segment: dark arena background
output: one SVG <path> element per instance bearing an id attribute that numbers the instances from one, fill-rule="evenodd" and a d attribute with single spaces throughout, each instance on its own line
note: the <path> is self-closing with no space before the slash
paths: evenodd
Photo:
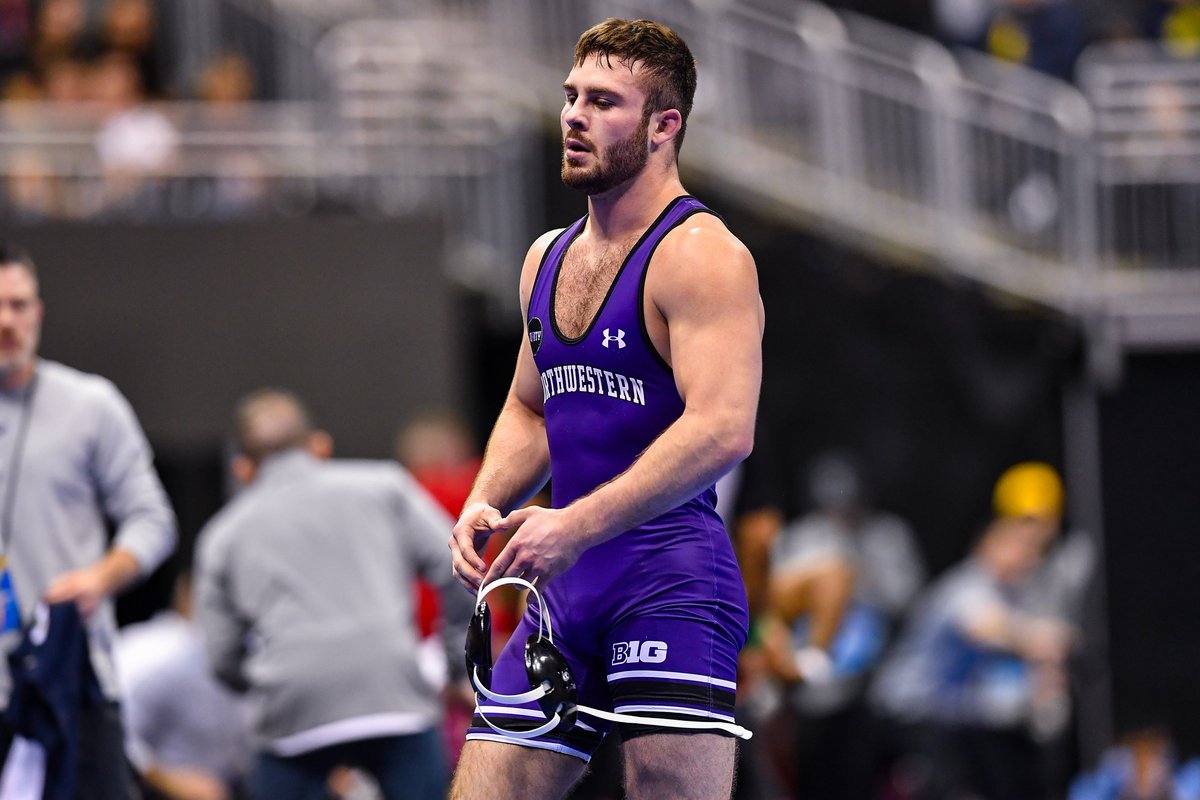
<path id="1" fill-rule="evenodd" d="M 811 468 L 832 451 L 852 458 L 865 508 L 896 515 L 912 533 L 926 588 L 966 559 L 994 517 L 993 486 L 1008 467 L 1033 460 L 1053 466 L 1066 485 L 1061 533 L 1050 551 L 1085 555 L 1058 560 L 1078 596 L 1068 620 L 1073 640 L 1056 688 L 1060 718 L 999 725 L 1023 743 L 1006 767 L 1044 775 L 1042 798 L 1117 800 L 1095 788 L 1123 765 L 1162 759 L 1170 785 L 1120 798 L 1185 800 L 1200 788 L 1200 618 L 1197 614 L 1200 426 L 1200 7 L 1192 2 L 819 3 L 781 0 L 568 2 L 564 0 L 342 3 L 330 9 L 288 0 L 130 0 L 148 16 L 142 45 L 106 43 L 104 0 L 15 0 L 23 24 L 0 20 L 6 98 L 0 106 L 0 236 L 21 242 L 37 259 L 46 314 L 41 356 L 110 378 L 136 409 L 180 525 L 176 554 L 117 605 L 123 631 L 167 608 L 176 576 L 191 569 L 196 535 L 229 498 L 230 412 L 237 398 L 262 385 L 294 389 L 346 458 L 404 459 L 397 435 L 430 416 L 458 419 L 476 458 L 506 395 L 522 333 L 515 281 L 526 246 L 539 234 L 582 216 L 586 201 L 559 182 L 561 84 L 577 33 L 608 16 L 655 18 L 678 29 L 698 55 L 701 85 L 680 162 L 686 187 L 725 219 L 754 255 L 767 319 L 755 449 L 721 497 L 738 553 L 765 518 L 779 531 L 822 510 L 810 494 Z M 906 783 L 872 707 L 870 684 L 919 603 L 919 591 L 891 618 L 878 660 L 861 676 L 852 714 L 806 712 L 793 688 L 750 662 L 738 718 L 758 734 L 742 752 L 739 798 L 926 798 Z M 858 765 L 874 779 L 861 791 L 833 767 L 815 768 L 816 740 L 870 745 Z M 39 16 L 59 2 L 78 13 L 80 45 L 54 57 Z M 619 760 L 606 750 L 574 797 L 620 797 Z M 369 777 L 353 772 L 330 784 L 332 797 L 376 798 Z M 136 71 L 99 94 L 107 46 Z M 463 721 L 450 714 L 445 737 L 455 753 Z M 977 797 L 1008 798 L 984 785 Z"/>

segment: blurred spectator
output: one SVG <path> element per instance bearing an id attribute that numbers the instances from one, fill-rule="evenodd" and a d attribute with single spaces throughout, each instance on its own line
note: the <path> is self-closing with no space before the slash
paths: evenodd
<path id="1" fill-rule="evenodd" d="M 1005 60 L 1020 63 L 1065 80 L 1072 80 L 1076 61 L 1087 42 L 1088 30 L 1085 17 L 1076 0 L 935 0 L 933 7 L 934 28 L 937 36 L 948 44 L 979 49 Z"/>
<path id="2" fill-rule="evenodd" d="M 249 734 L 246 712 L 236 696 L 214 678 L 205 665 L 201 633 L 192 618 L 191 577 L 185 572 L 177 579 L 172 607 L 147 622 L 128 626 L 120 631 L 115 653 L 117 670 L 125 699 L 124 710 L 128 736 L 127 752 L 142 777 L 148 800 L 230 800 L 238 797 L 249 767 Z"/>
<path id="3" fill-rule="evenodd" d="M 195 194 L 207 216 L 222 218 L 242 217 L 261 210 L 269 193 L 267 170 L 261 155 L 249 148 L 223 148 L 212 153 L 209 167 L 212 177 L 193 181 Z M 197 84 L 198 98 L 205 104 L 203 124 L 218 128 L 254 126 L 253 120 L 248 118 L 250 110 L 249 102 L 256 96 L 256 83 L 248 61 L 240 55 L 228 53 L 215 57 L 202 71 Z"/>
<path id="4" fill-rule="evenodd" d="M 1179 176 L 1194 174 L 1200 163 L 1200 156 L 1192 144 L 1195 128 L 1194 118 L 1200 102 L 1185 82 L 1164 77 L 1152 82 L 1144 82 L 1135 90 L 1126 90 L 1122 103 L 1130 121 L 1137 119 L 1137 125 L 1126 125 L 1119 135 L 1110 136 L 1107 145 L 1123 154 L 1119 161 L 1121 179 L 1111 182 L 1109 190 L 1108 236 L 1118 255 L 1138 263 L 1191 268 L 1200 249 L 1195 221 L 1200 210 L 1200 186 Z"/>
<path id="5" fill-rule="evenodd" d="M 393 449 L 395 457 L 448 514 L 455 516 L 460 512 L 473 484 L 480 462 L 478 448 L 463 421 L 449 410 L 421 414 L 401 428 L 395 439 Z M 418 615 L 421 635 L 426 638 L 435 632 L 439 609 L 438 595 L 427 581 L 418 581 Z M 503 628 L 505 621 L 493 619 L 493 625 Z"/>
<path id="6" fill-rule="evenodd" d="M 1045 550 L 1059 531 L 1063 497 L 1061 481 L 1051 467 L 1028 462 L 1010 469 L 998 481 L 994 495 L 995 517 L 982 534 L 970 557 L 937 580 L 917 601 L 895 651 L 883 664 L 872 687 L 872 699 L 882 718 L 884 748 L 899 757 L 891 774 L 892 789 L 906 797 L 934 800 L 977 794 L 992 800 L 1037 800 L 1048 795 L 1042 779 L 1042 761 L 1034 731 L 1041 715 L 1062 709 L 1066 690 L 1064 667 L 1074 632 L 1065 619 L 1032 609 Z"/>
<path id="7" fill-rule="evenodd" d="M 217 57 L 204 68 L 198 80 L 198 95 L 201 100 L 217 108 L 226 108 L 250 101 L 256 96 L 256 83 L 252 69 L 247 59 L 240 55 L 232 53 L 225 53 Z"/>
<path id="8" fill-rule="evenodd" d="M 130 797 L 132 778 L 123 754 L 124 733 L 118 704 L 119 690 L 113 668 L 112 643 L 116 632 L 115 595 L 149 575 L 175 547 L 175 517 L 153 465 L 150 447 L 129 403 L 109 380 L 38 356 L 44 312 L 38 270 L 28 252 L 9 242 L 0 242 L 0 418 L 7 436 L 0 438 L 7 477 L 5 509 L 0 515 L 0 595 L 5 609 L 3 630 L 10 634 L 33 622 L 35 608 L 42 601 L 54 605 L 74 604 L 86 624 L 80 649 L 101 687 L 106 702 L 79 705 L 83 697 L 44 672 L 42 689 L 58 695 L 52 724 L 30 730 L 26 720 L 5 717 L 0 725 L 0 742 L 45 737 L 41 752 L 78 745 L 76 760 L 63 751 L 40 765 L 48 780 L 82 787 L 79 796 L 101 800 Z M 0 695 L 6 708 L 16 676 L 0 668 Z M 38 658 L 16 660 L 27 676 L 40 672 Z M 25 707 L 37 714 L 46 707 L 37 702 Z M 69 718 L 77 721 L 74 730 L 65 729 Z M 51 671 L 57 664 L 40 662 Z"/>
<path id="9" fill-rule="evenodd" d="M 94 45 L 87 34 L 88 10 L 85 0 L 42 0 L 38 7 L 30 43 L 29 65 L 38 75 L 51 63 L 60 59 L 85 59 L 94 54 Z"/>
<path id="10" fill-rule="evenodd" d="M 443 700 L 423 674 L 417 656 L 410 581 L 418 573 L 441 588 L 446 621 L 445 650 L 458 702 L 468 702 L 462 640 L 473 607 L 469 596 L 455 587 L 444 542 L 452 521 L 402 467 L 390 462 L 328 461 L 333 442 L 314 427 L 297 398 L 279 390 L 259 390 L 238 403 L 235 419 L 237 453 L 230 466 L 244 489 L 205 528 L 199 537 L 196 573 L 197 619 L 203 629 L 208 660 L 219 678 L 233 688 L 251 693 L 257 756 L 254 783 L 257 798 L 322 799 L 330 772 L 337 766 L 358 766 L 374 776 L 387 799 L 440 797 L 449 776 L 436 727 L 442 715 Z"/>
<path id="11" fill-rule="evenodd" d="M 174 163 L 179 142 L 179 135 L 172 123 L 158 110 L 146 104 L 138 71 L 133 61 L 126 55 L 114 52 L 105 55 L 96 63 L 92 78 L 92 93 L 104 117 L 96 136 L 96 146 L 105 180 L 105 204 L 108 209 L 135 210 L 140 200 L 147 200 L 159 186 L 158 180 Z"/>
<path id="12" fill-rule="evenodd" d="M 1051 539 L 1051 544 L 1024 589 L 1023 600 L 1025 610 L 1037 615 L 1065 621 L 1076 631 L 1082 624 L 1084 596 L 1095 565 L 1094 545 L 1089 535 L 1081 531 L 1062 532 L 1063 493 L 1060 479 L 1054 468 L 1039 462 L 1025 462 L 1008 469 L 996 484 L 993 494 L 993 506 L 996 516 L 1001 519 L 1028 519 L 1040 524 Z"/>
<path id="13" fill-rule="evenodd" d="M 25 66 L 32 20 L 32 4 L 30 0 L 0 0 L 0 80 L 6 80 L 11 73 Z"/>
<path id="14" fill-rule="evenodd" d="M 734 536 L 739 562 L 746 588 L 751 619 L 755 620 L 767 610 L 769 562 L 771 548 L 783 525 L 783 514 L 777 505 L 764 503 L 757 507 L 744 510 L 735 517 Z M 758 632 L 752 625 L 751 637 L 753 641 Z"/>
<path id="15" fill-rule="evenodd" d="M 766 640 L 773 672 L 790 686 L 789 704 L 795 715 L 793 744 L 795 796 L 807 799 L 867 797 L 871 789 L 863 765 L 867 755 L 860 746 L 866 711 L 862 701 L 866 680 L 885 647 L 890 629 L 923 583 L 925 570 L 912 532 L 903 519 L 871 508 L 864 487 L 861 471 L 853 459 L 842 453 L 828 453 L 817 459 L 809 473 L 806 489 L 814 510 L 781 530 L 772 549 L 768 596 L 774 622 Z"/>
<path id="16" fill-rule="evenodd" d="M 400 429 L 395 439 L 393 449 L 395 457 L 448 514 L 455 516 L 460 512 L 472 486 L 480 464 L 479 450 L 465 423 L 450 411 L 433 411 L 419 415 Z M 437 595 L 427 582 L 419 582 L 420 599 L 418 609 L 422 636 L 429 636 L 434 632 L 438 613 Z M 492 622 L 503 628 L 505 620 Z"/>
<path id="17" fill-rule="evenodd" d="M 1149 0 L 1143 8 L 1142 31 L 1149 38 L 1161 40 L 1172 53 L 1181 58 L 1194 58 L 1200 55 L 1200 3 L 1196 0 Z"/>
<path id="18" fill-rule="evenodd" d="M 100 48 L 105 53 L 119 53 L 130 59 L 137 67 L 141 86 L 150 98 L 160 99 L 163 95 L 164 81 L 162 61 L 156 42 L 156 23 L 154 8 L 149 0 L 107 0 L 101 15 L 102 22 Z"/>
<path id="19" fill-rule="evenodd" d="M 932 15 L 936 35 L 948 44 L 966 46 L 982 49 L 987 36 L 987 30 L 1000 5 L 1001 0 L 932 0 Z"/>
<path id="20" fill-rule="evenodd" d="M 64 56 L 49 62 L 42 71 L 42 87 L 45 100 L 58 104 L 63 107 L 85 103 L 93 99 L 93 91 L 91 69 L 86 62 L 78 58 Z"/>
<path id="21" fill-rule="evenodd" d="M 4 164 L 5 178 L 4 186 L 6 200 L 8 204 L 7 213 L 13 218 L 27 222 L 43 220 L 56 214 L 56 202 L 53 179 L 50 173 L 49 165 L 37 149 L 27 149 L 13 152 Z"/>
<path id="22" fill-rule="evenodd" d="M 39 138 L 61 135 L 70 139 L 75 132 L 84 143 L 95 124 L 95 109 L 90 102 L 93 98 L 92 67 L 79 57 L 60 57 L 47 64 L 38 84 L 30 73 L 20 73 L 12 78 L 6 88 L 6 100 L 29 100 L 42 102 L 5 104 L 2 121 L 8 130 L 18 132 L 32 140 L 28 145 L 7 148 L 3 162 L 6 211 L 22 221 L 35 221 L 54 218 L 87 218 L 96 215 L 103 206 L 103 184 L 94 178 L 63 174 L 63 164 L 79 164 L 82 155 L 72 146 L 48 146 L 36 143 Z"/>
<path id="23" fill-rule="evenodd" d="M 453 518 L 462 510 L 481 463 L 479 448 L 464 421 L 451 411 L 443 410 L 422 413 L 403 426 L 397 434 L 393 446 L 394 456 Z M 519 620 L 519 594 L 514 587 L 502 587 L 491 594 L 493 642 L 494 652 L 499 652 Z M 441 605 L 438 593 L 429 581 L 417 581 L 417 612 L 421 635 L 427 641 L 436 634 Z M 451 707 L 445 728 L 447 750 L 453 766 L 465 740 L 465 733 L 470 721 L 470 710 Z M 489 547 L 488 559 L 493 558 L 503 543 L 499 541 Z"/>
<path id="24" fill-rule="evenodd" d="M 35 77 L 29 71 L 17 71 L 8 76 L 4 82 L 2 98 L 4 102 L 22 102 L 35 101 L 43 99 L 42 87 Z"/>
<path id="25" fill-rule="evenodd" d="M 1087 42 L 1087 25 L 1082 13 L 1073 0 L 1006 0 L 1006 4 L 993 15 L 986 34 L 986 51 L 999 58 L 1024 64 L 1034 69 L 1067 81 L 1073 80 L 1075 63 Z"/>
<path id="26" fill-rule="evenodd" d="M 773 446 L 779 439 L 760 421 L 754 452 L 736 470 L 736 490 L 731 518 L 723 517 L 731 534 L 747 596 L 750 619 L 749 637 L 738 657 L 736 717 L 758 734 L 752 739 L 741 743 L 737 749 L 737 778 L 734 795 L 738 800 L 780 796 L 784 791 L 780 776 L 791 774 L 791 763 L 779 763 L 777 756 L 782 751 L 789 751 L 793 732 L 780 706 L 782 695 L 778 681 L 770 670 L 764 644 L 764 634 L 771 628 L 768 598 L 769 563 L 772 546 L 783 527 L 789 490 L 788 481 L 780 476 L 794 470 L 792 466 L 784 467 Z"/>
<path id="27" fill-rule="evenodd" d="M 3 183 L 4 213 L 14 219 L 23 222 L 39 221 L 55 215 L 54 184 L 49 163 L 41 149 L 32 145 L 19 148 L 7 148 L 0 165 Z M 29 71 L 20 71 L 8 78 L 3 87 L 3 127 L 12 132 L 38 132 L 45 128 L 45 120 L 36 102 L 43 99 L 42 87 Z"/>
<path id="28" fill-rule="evenodd" d="M 1134 731 L 1122 737 L 1116 745 L 1104 753 L 1097 768 L 1078 777 L 1070 787 L 1069 800 L 1200 800 L 1200 758 L 1193 758 L 1180 764 L 1170 732 L 1159 728 L 1149 728 Z"/>
<path id="29" fill-rule="evenodd" d="M 432 411 L 420 415 L 404 426 L 397 435 L 394 446 L 395 456 L 450 514 L 458 514 L 468 496 L 481 462 L 478 445 L 465 424 L 457 415 L 448 411 Z"/>

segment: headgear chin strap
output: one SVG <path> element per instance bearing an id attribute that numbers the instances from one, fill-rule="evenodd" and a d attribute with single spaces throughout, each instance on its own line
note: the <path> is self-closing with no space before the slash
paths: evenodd
<path id="1" fill-rule="evenodd" d="M 555 730 L 567 730 L 574 726 L 579 711 L 608 721 L 694 730 L 721 730 L 743 739 L 751 738 L 752 732 L 735 724 L 717 720 L 683 720 L 641 716 L 605 711 L 577 704 L 575 683 L 568 662 L 554 643 L 551 618 L 542 599 L 534 584 L 517 576 L 499 579 L 480 589 L 474 614 L 469 625 L 466 640 L 466 660 L 467 672 L 477 696 L 476 712 L 490 728 L 504 735 L 523 739 L 534 738 Z M 525 664 L 531 690 L 518 694 L 507 695 L 491 691 L 492 664 L 490 612 L 485 600 L 486 594 L 503 585 L 517 585 L 528 589 L 536 601 L 540 613 L 537 633 L 529 635 L 525 647 Z M 483 712 L 478 700 L 479 694 L 501 705 L 517 705 L 536 701 L 547 718 L 545 723 L 530 730 L 522 731 L 504 728 L 492 722 Z"/>

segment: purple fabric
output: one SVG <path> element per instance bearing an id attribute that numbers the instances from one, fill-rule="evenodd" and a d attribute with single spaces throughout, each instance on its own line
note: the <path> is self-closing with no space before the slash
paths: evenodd
<path id="1" fill-rule="evenodd" d="M 558 642 L 574 668 L 583 703 L 611 709 L 614 696 L 623 704 L 638 704 L 637 683 L 628 683 L 615 696 L 610 675 L 631 668 L 631 648 L 639 648 L 632 663 L 658 672 L 680 672 L 695 676 L 680 685 L 718 687 L 718 697 L 681 693 L 671 702 L 669 689 L 647 687 L 645 702 L 731 713 L 731 685 L 735 678 L 737 652 L 745 642 L 748 620 L 743 582 L 723 522 L 715 511 L 716 491 L 710 486 L 694 498 L 648 522 L 587 550 L 575 565 L 543 588 Z M 562 507 L 623 472 L 684 410 L 671 372 L 648 339 L 642 317 L 644 275 L 655 249 L 667 233 L 694 213 L 712 213 L 689 195 L 673 200 L 628 255 L 594 321 L 578 340 L 563 336 L 555 323 L 553 300 L 563 255 L 584 227 L 586 217 L 567 227 L 548 249 L 535 280 L 529 307 L 530 344 L 542 381 L 551 463 L 554 507 Z M 521 658 L 526 637 L 536 626 L 538 610 L 532 606 L 497 664 L 495 689 L 509 694 L 529 689 Z M 588 752 L 587 744 L 571 735 L 573 747 Z M 659 676 L 649 683 L 669 684 L 679 679 Z M 471 734 L 488 733 L 473 726 Z"/>

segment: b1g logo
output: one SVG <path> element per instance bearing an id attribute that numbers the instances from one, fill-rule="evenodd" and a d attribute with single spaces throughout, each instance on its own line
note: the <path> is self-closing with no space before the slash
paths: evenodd
<path id="1" fill-rule="evenodd" d="M 618 642 L 613 644 L 613 654 L 612 665 L 644 663 L 663 663 L 666 659 L 668 647 L 667 643 L 660 641 L 645 641 L 634 640 L 627 642 Z"/>

